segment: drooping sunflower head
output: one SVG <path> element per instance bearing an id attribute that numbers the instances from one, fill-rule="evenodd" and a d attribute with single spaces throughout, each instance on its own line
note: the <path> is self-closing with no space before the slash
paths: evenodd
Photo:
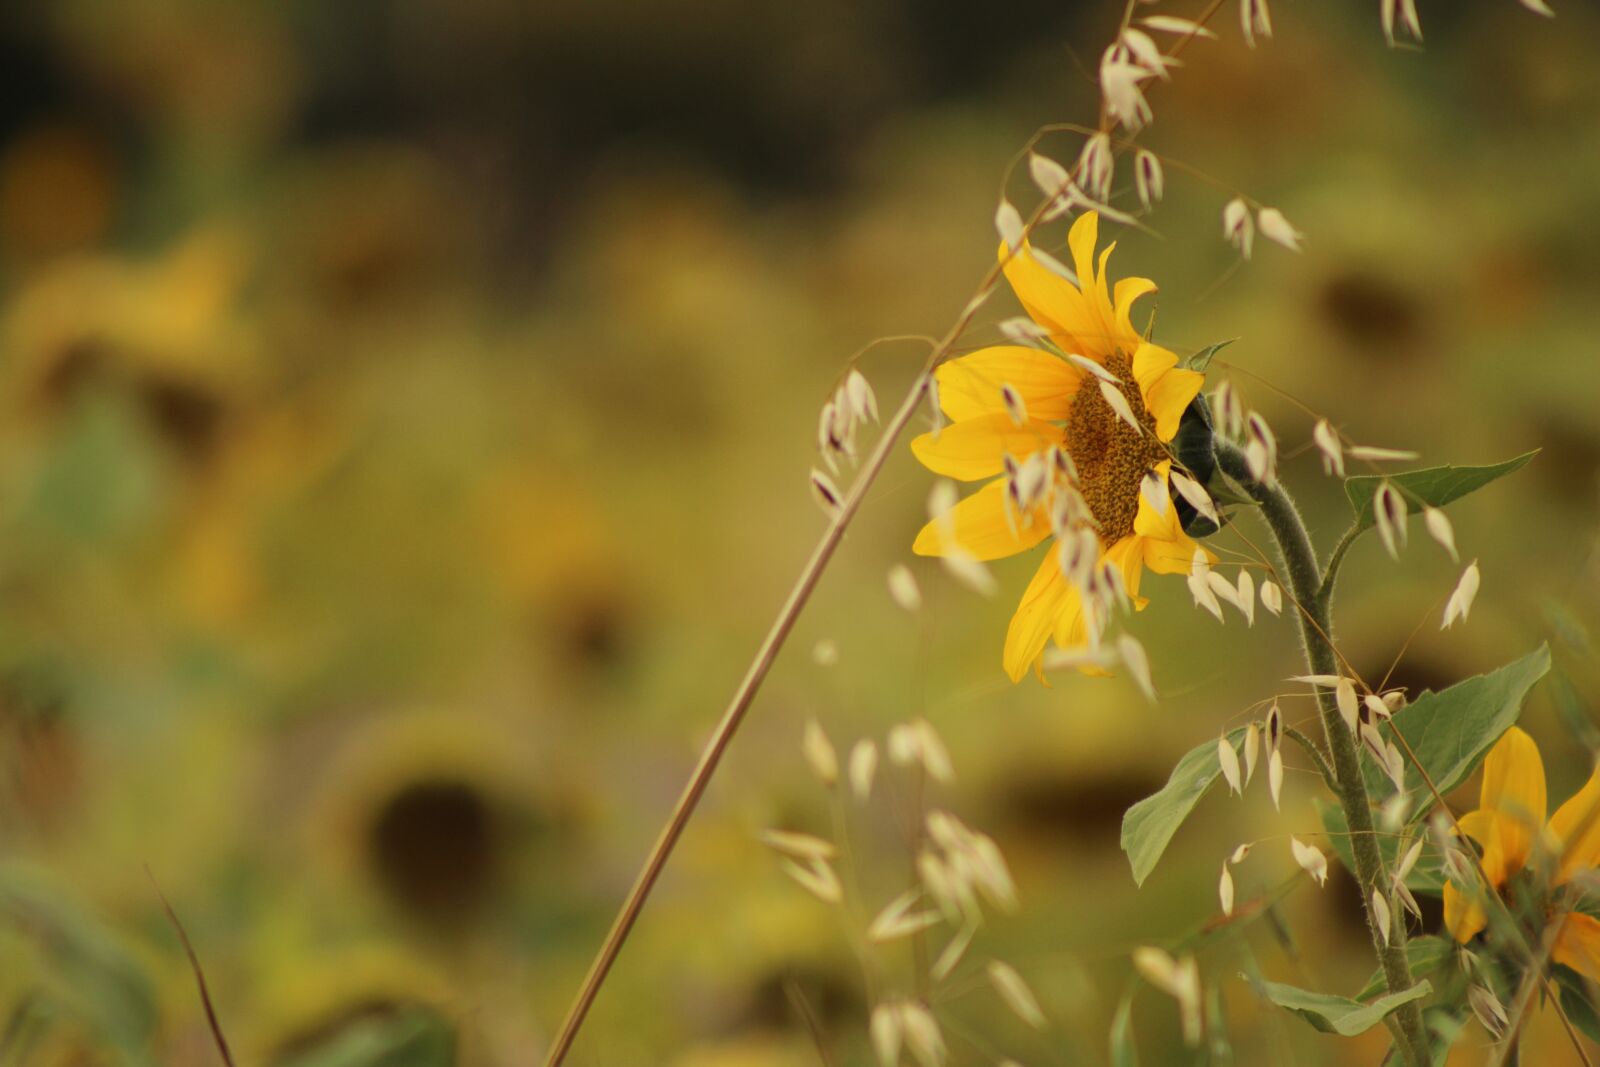
<path id="1" fill-rule="evenodd" d="M 1175 354 L 1147 340 L 1131 323 L 1132 304 L 1156 287 L 1146 278 L 1126 278 L 1111 286 L 1106 269 L 1111 247 L 1094 256 L 1099 219 L 1091 212 L 1074 222 L 1069 238 L 1075 274 L 1026 245 L 999 250 L 1006 277 L 1043 337 L 1038 347 L 1012 345 L 987 348 L 943 365 L 937 373 L 941 406 L 953 423 L 912 443 L 914 451 L 928 468 L 957 480 L 990 482 L 923 529 L 913 548 L 921 554 L 993 559 L 1020 553 L 1052 538 L 1056 550 L 1047 553 L 1010 626 L 1004 660 L 1013 681 L 1036 668 L 1049 640 L 1068 650 L 1096 643 L 1118 600 L 1143 608 L 1139 580 L 1145 567 L 1160 573 L 1187 573 L 1197 552 L 1166 489 L 1174 458 L 1171 443 L 1204 377 L 1179 366 Z"/>

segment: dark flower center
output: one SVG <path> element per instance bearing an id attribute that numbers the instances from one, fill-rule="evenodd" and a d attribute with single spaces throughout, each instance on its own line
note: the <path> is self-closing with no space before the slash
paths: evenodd
<path id="1" fill-rule="evenodd" d="M 1086 378 L 1075 396 L 1066 427 L 1066 447 L 1078 470 L 1080 493 L 1100 526 L 1100 537 L 1106 548 L 1132 533 L 1139 506 L 1140 484 L 1145 474 L 1168 455 L 1165 448 L 1155 435 L 1155 420 L 1146 409 L 1132 370 L 1131 358 L 1119 350 L 1105 360 L 1105 367 L 1120 380 L 1116 385 L 1144 430 L 1140 433 L 1119 416 L 1102 394 L 1098 379 Z"/>

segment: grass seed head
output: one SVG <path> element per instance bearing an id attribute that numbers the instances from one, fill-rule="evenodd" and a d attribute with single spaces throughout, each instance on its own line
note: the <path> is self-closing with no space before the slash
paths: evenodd
<path id="1" fill-rule="evenodd" d="M 802 752 L 814 775 L 825 785 L 831 787 L 839 780 L 839 763 L 835 749 L 818 721 L 813 717 L 808 720 L 805 726 L 802 741 Z"/>
<path id="2" fill-rule="evenodd" d="M 1032 991 L 1020 974 L 1010 965 L 998 960 L 991 960 L 987 966 L 986 971 L 992 985 L 1000 998 L 1017 1016 L 1034 1029 L 1042 1031 L 1048 1027 L 1048 1021 Z"/>

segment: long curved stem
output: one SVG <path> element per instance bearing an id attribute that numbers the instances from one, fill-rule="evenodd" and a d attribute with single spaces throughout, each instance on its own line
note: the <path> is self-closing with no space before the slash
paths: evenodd
<path id="1" fill-rule="evenodd" d="M 842 506 L 813 551 L 705 747 L 596 956 L 548 1054 L 546 1067 L 557 1067 L 565 1059 L 611 967 L 749 707 L 866 494 L 925 395 L 931 371 L 950 346 L 948 338 L 932 352 L 859 473 Z"/>
<path id="2" fill-rule="evenodd" d="M 1402 909 L 1392 908 L 1388 930 L 1381 928 L 1370 904 L 1374 890 L 1387 896 L 1389 889 L 1361 771 L 1355 740 L 1339 714 L 1332 692 L 1319 686 L 1318 704 L 1334 775 L 1333 786 L 1348 824 L 1357 881 L 1362 895 L 1371 937 L 1390 994 L 1411 989 L 1413 981 L 1405 949 L 1406 934 Z M 1331 608 L 1332 581 L 1324 587 L 1323 576 L 1308 532 L 1290 495 L 1275 481 L 1266 484 L 1253 478 L 1243 452 L 1228 442 L 1218 441 L 1215 451 L 1220 469 L 1256 501 L 1274 537 L 1299 611 L 1302 645 L 1310 673 L 1334 675 L 1341 673 L 1332 644 Z M 1406 1064 L 1423 1067 L 1429 1062 L 1420 1006 L 1414 1001 L 1400 1007 L 1388 1020 Z"/>

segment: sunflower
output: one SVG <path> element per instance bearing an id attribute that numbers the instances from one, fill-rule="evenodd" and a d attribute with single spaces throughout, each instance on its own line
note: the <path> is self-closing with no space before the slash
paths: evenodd
<path id="1" fill-rule="evenodd" d="M 1521 728 L 1511 727 L 1496 744 L 1484 762 L 1479 808 L 1459 818 L 1460 829 L 1482 847 L 1480 865 L 1487 882 L 1497 892 L 1504 891 L 1529 864 L 1536 847 L 1552 862 L 1549 888 L 1553 891 L 1570 884 L 1577 876 L 1600 869 L 1600 768 L 1593 773 L 1584 787 L 1545 821 L 1546 786 L 1541 757 L 1533 741 Z M 1553 900 L 1546 921 L 1560 924 L 1550 953 L 1553 960 L 1600 982 L 1600 919 L 1563 907 L 1564 896 L 1552 894 Z M 1447 882 L 1444 888 L 1445 924 L 1456 940 L 1465 943 L 1485 928 L 1488 920 L 1481 902 Z"/>
<path id="2" fill-rule="evenodd" d="M 1038 348 L 1015 345 L 989 347 L 943 364 L 936 372 L 941 407 L 952 423 L 913 441 L 912 450 L 926 467 L 949 478 L 988 483 L 922 529 L 913 546 L 917 554 L 994 560 L 1028 551 L 1054 535 L 1061 549 L 1047 552 L 1011 620 L 1003 655 L 1004 668 L 1015 683 L 1031 669 L 1042 674 L 1041 654 L 1049 640 L 1068 650 L 1096 643 L 1114 590 L 1141 610 L 1147 602 L 1139 593 L 1142 571 L 1189 574 L 1197 550 L 1165 488 L 1172 463 L 1170 444 L 1204 380 L 1200 373 L 1179 367 L 1175 354 L 1146 340 L 1131 324 L 1132 305 L 1157 287 L 1149 279 L 1129 277 L 1111 287 L 1105 268 L 1114 243 L 1095 258 L 1099 217 L 1091 212 L 1076 219 L 1068 237 L 1077 283 L 1043 261 L 1026 242 L 1014 255 L 1004 243 L 999 250 L 1005 276 L 1046 342 Z M 1140 492 L 1150 476 L 1160 493 Z M 1082 551 L 1087 530 L 1092 552 Z"/>

